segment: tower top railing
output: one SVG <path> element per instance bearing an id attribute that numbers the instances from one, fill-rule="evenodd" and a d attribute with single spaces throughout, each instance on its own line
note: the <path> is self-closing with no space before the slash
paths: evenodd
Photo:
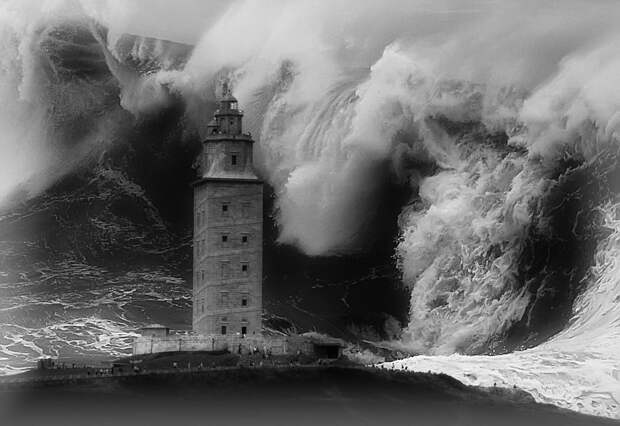
<path id="1" fill-rule="evenodd" d="M 231 139 L 252 139 L 252 135 L 251 132 L 243 132 L 239 134 L 231 134 L 220 131 L 222 130 L 217 129 L 218 130 L 214 133 L 206 134 L 206 138 L 213 138 L 217 137 L 218 138 L 225 137 Z"/>
<path id="2" fill-rule="evenodd" d="M 226 115 L 226 113 L 230 112 L 243 115 L 244 114 L 244 110 L 240 109 L 232 109 L 224 110 L 222 111 L 219 107 L 215 112 L 214 114 L 215 116 L 220 115 Z"/>

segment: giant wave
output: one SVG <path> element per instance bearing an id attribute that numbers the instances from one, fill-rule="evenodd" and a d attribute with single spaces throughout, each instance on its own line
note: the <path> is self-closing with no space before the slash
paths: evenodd
<path id="1" fill-rule="evenodd" d="M 596 415 L 620 417 L 617 292 L 618 170 L 617 160 L 620 101 L 617 78 L 620 62 L 614 46 L 620 35 L 613 22 L 620 12 L 614 4 L 570 1 L 560 11 L 550 1 L 488 6 L 473 2 L 398 2 L 357 8 L 347 0 L 326 4 L 240 1 L 227 5 L 214 1 L 204 27 L 187 29 L 175 24 L 168 35 L 158 26 L 166 6 L 157 6 L 147 15 L 129 6 L 82 1 L 77 8 L 55 1 L 42 8 L 8 2 L 2 5 L 3 56 L 1 128 L 5 137 L 0 148 L 6 163 L 0 192 L 8 206 L 36 196 L 88 158 L 104 156 L 122 142 L 133 122 L 144 128 L 161 112 L 178 107 L 182 130 L 171 133 L 185 143 L 203 129 L 222 80 L 229 80 L 245 110 L 247 123 L 256 140 L 260 172 L 274 189 L 279 243 L 293 245 L 311 257 L 371 250 L 385 192 L 399 186 L 411 196 L 399 209 L 399 238 L 392 244 L 404 285 L 410 289 L 410 314 L 393 346 L 421 355 L 402 362 L 416 369 L 447 372 L 468 383 L 522 387 L 540 400 Z M 163 38 L 189 38 L 194 48 L 123 34 L 132 32 Z M 189 0 L 178 7 L 187 16 L 205 8 Z M 67 57 L 64 51 L 86 44 L 90 47 L 82 55 Z M 22 16 L 37 9 L 36 17 L 26 24 Z M 116 18 L 131 15 L 140 25 Z"/>

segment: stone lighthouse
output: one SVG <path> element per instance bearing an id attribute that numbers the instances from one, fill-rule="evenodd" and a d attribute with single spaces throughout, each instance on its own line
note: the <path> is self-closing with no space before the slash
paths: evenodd
<path id="1" fill-rule="evenodd" d="M 243 112 L 238 109 L 238 103 L 225 85 L 219 107 L 207 128 L 207 135 L 203 143 L 200 179 L 194 183 L 193 282 L 193 332 L 204 335 L 259 336 L 262 328 L 262 239 L 263 211 L 262 207 L 263 185 L 253 171 L 253 141 L 250 134 L 243 133 L 242 122 Z"/>

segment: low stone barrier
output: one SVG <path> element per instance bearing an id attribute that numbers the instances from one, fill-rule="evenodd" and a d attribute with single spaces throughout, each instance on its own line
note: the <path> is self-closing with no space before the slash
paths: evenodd
<path id="1" fill-rule="evenodd" d="M 133 355 L 140 355 L 167 352 L 200 351 L 219 351 L 226 350 L 232 353 L 239 354 L 246 354 L 258 351 L 262 353 L 269 352 L 274 355 L 281 355 L 286 353 L 290 353 L 290 342 L 287 336 L 244 336 L 204 335 L 193 335 L 171 334 L 163 337 L 155 336 L 140 336 L 134 340 L 132 350 Z"/>

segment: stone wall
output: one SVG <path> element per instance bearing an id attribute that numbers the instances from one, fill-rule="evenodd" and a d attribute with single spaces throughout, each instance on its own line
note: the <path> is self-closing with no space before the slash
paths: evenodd
<path id="1" fill-rule="evenodd" d="M 262 186 L 259 181 L 251 183 L 209 181 L 195 188 L 194 276 L 193 299 L 193 331 L 203 334 L 231 334 L 244 333 L 250 336 L 257 335 L 261 332 L 262 298 Z"/>
<path id="2" fill-rule="evenodd" d="M 255 349 L 261 352 L 269 351 L 272 355 L 280 355 L 300 351 L 304 353 L 311 353 L 312 345 L 305 344 L 298 339 L 292 339 L 287 336 L 271 336 L 267 337 L 257 336 L 248 336 L 244 337 L 231 335 L 176 335 L 172 334 L 164 337 L 140 336 L 133 341 L 133 355 L 140 355 L 154 353 L 184 351 L 212 351 L 227 350 L 233 353 L 238 353 L 240 348 L 242 354 L 246 354 Z"/>

